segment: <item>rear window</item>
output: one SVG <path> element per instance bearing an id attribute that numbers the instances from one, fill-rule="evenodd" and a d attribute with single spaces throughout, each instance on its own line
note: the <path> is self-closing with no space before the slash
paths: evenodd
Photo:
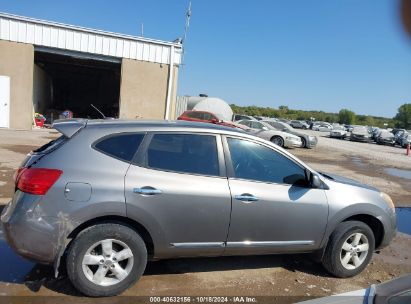
<path id="1" fill-rule="evenodd" d="M 132 133 L 123 133 L 121 134 L 111 135 L 100 140 L 94 144 L 94 148 L 99 151 L 103 153 L 126 162 L 130 162 L 133 158 L 139 147 L 143 139 L 145 134 Z"/>

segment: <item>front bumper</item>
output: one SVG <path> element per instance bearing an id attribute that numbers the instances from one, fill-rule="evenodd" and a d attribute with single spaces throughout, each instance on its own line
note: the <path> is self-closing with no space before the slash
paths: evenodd
<path id="1" fill-rule="evenodd" d="M 6 240 L 12 249 L 18 254 L 23 257 L 38 263 L 47 264 L 53 264 L 58 256 L 62 244 L 60 240 L 64 240 L 60 236 L 61 231 L 58 218 L 46 216 L 42 214 L 35 208 L 41 199 L 41 196 L 32 195 L 17 191 L 14 196 L 12 201 L 5 207 L 1 215 L 1 225 Z"/>
<path id="2" fill-rule="evenodd" d="M 346 133 L 337 133 L 331 132 L 330 135 L 331 138 L 344 138 L 346 137 Z"/>
<path id="3" fill-rule="evenodd" d="M 378 141 L 376 141 L 380 144 L 385 145 L 394 145 L 395 143 L 395 141 L 393 140 L 378 139 Z"/>
<path id="4" fill-rule="evenodd" d="M 375 249 L 381 249 L 389 245 L 391 242 L 395 237 L 397 233 L 397 226 L 396 213 L 393 211 L 389 211 L 389 215 L 387 219 L 387 217 L 385 217 L 385 221 L 381 218 L 379 219 L 383 222 L 384 230 L 384 235 L 379 246 Z"/>
<path id="5" fill-rule="evenodd" d="M 359 136 L 351 135 L 350 138 L 351 141 L 365 142 L 369 142 L 372 140 L 368 137 Z"/>
<path id="6" fill-rule="evenodd" d="M 300 138 L 296 139 L 287 139 L 286 137 L 284 144 L 285 147 L 290 148 L 298 148 L 302 146 L 302 142 Z"/>
<path id="7" fill-rule="evenodd" d="M 319 140 L 315 137 L 311 138 L 310 137 L 307 141 L 306 146 L 308 148 L 313 148 L 317 145 L 318 141 Z"/>

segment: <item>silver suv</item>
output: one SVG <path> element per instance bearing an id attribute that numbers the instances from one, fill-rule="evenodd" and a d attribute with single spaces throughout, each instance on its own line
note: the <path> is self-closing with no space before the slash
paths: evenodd
<path id="1" fill-rule="evenodd" d="M 330 273 L 338 277 L 354 276 L 363 270 L 369 262 L 375 249 L 385 247 L 396 233 L 396 219 L 393 202 L 387 194 L 348 179 L 317 172 L 273 143 L 233 129 L 201 123 L 156 121 L 104 121 L 66 120 L 53 124 L 62 136 L 28 155 L 17 173 L 15 195 L 1 215 L 2 227 L 8 243 L 19 254 L 36 262 L 54 265 L 56 271 L 63 260 L 70 280 L 79 291 L 90 296 L 109 296 L 121 293 L 137 281 L 143 273 L 148 260 L 182 257 L 292 253 L 312 252 Z"/>

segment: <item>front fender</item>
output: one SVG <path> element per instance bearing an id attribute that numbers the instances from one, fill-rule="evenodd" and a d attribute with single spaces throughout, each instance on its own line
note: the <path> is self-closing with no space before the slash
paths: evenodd
<path id="1" fill-rule="evenodd" d="M 346 207 L 331 215 L 331 211 L 330 213 L 326 230 L 323 239 L 321 243 L 321 247 L 325 247 L 331 234 L 332 234 L 340 223 L 346 220 L 351 217 L 364 215 L 367 216 L 371 216 L 380 221 L 382 225 L 385 233 L 386 232 L 391 230 L 391 222 L 388 214 L 384 210 L 377 206 L 373 204 L 367 203 L 360 203 L 352 205 L 346 206 Z"/>

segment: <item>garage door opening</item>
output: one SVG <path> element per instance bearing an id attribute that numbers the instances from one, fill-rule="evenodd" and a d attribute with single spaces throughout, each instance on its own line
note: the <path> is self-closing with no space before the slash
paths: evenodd
<path id="1" fill-rule="evenodd" d="M 119 99 L 121 68 L 121 63 L 114 61 L 107 61 L 91 58 L 86 58 L 73 55 L 50 53 L 36 50 L 35 54 L 33 86 L 33 104 L 35 112 L 45 115 L 47 119 L 46 122 L 51 124 L 55 119 L 63 118 L 62 113 L 67 110 L 73 112 L 73 117 L 90 118 L 103 118 L 96 110 L 91 107 L 91 103 L 95 106 L 108 117 L 118 118 L 119 112 Z"/>

